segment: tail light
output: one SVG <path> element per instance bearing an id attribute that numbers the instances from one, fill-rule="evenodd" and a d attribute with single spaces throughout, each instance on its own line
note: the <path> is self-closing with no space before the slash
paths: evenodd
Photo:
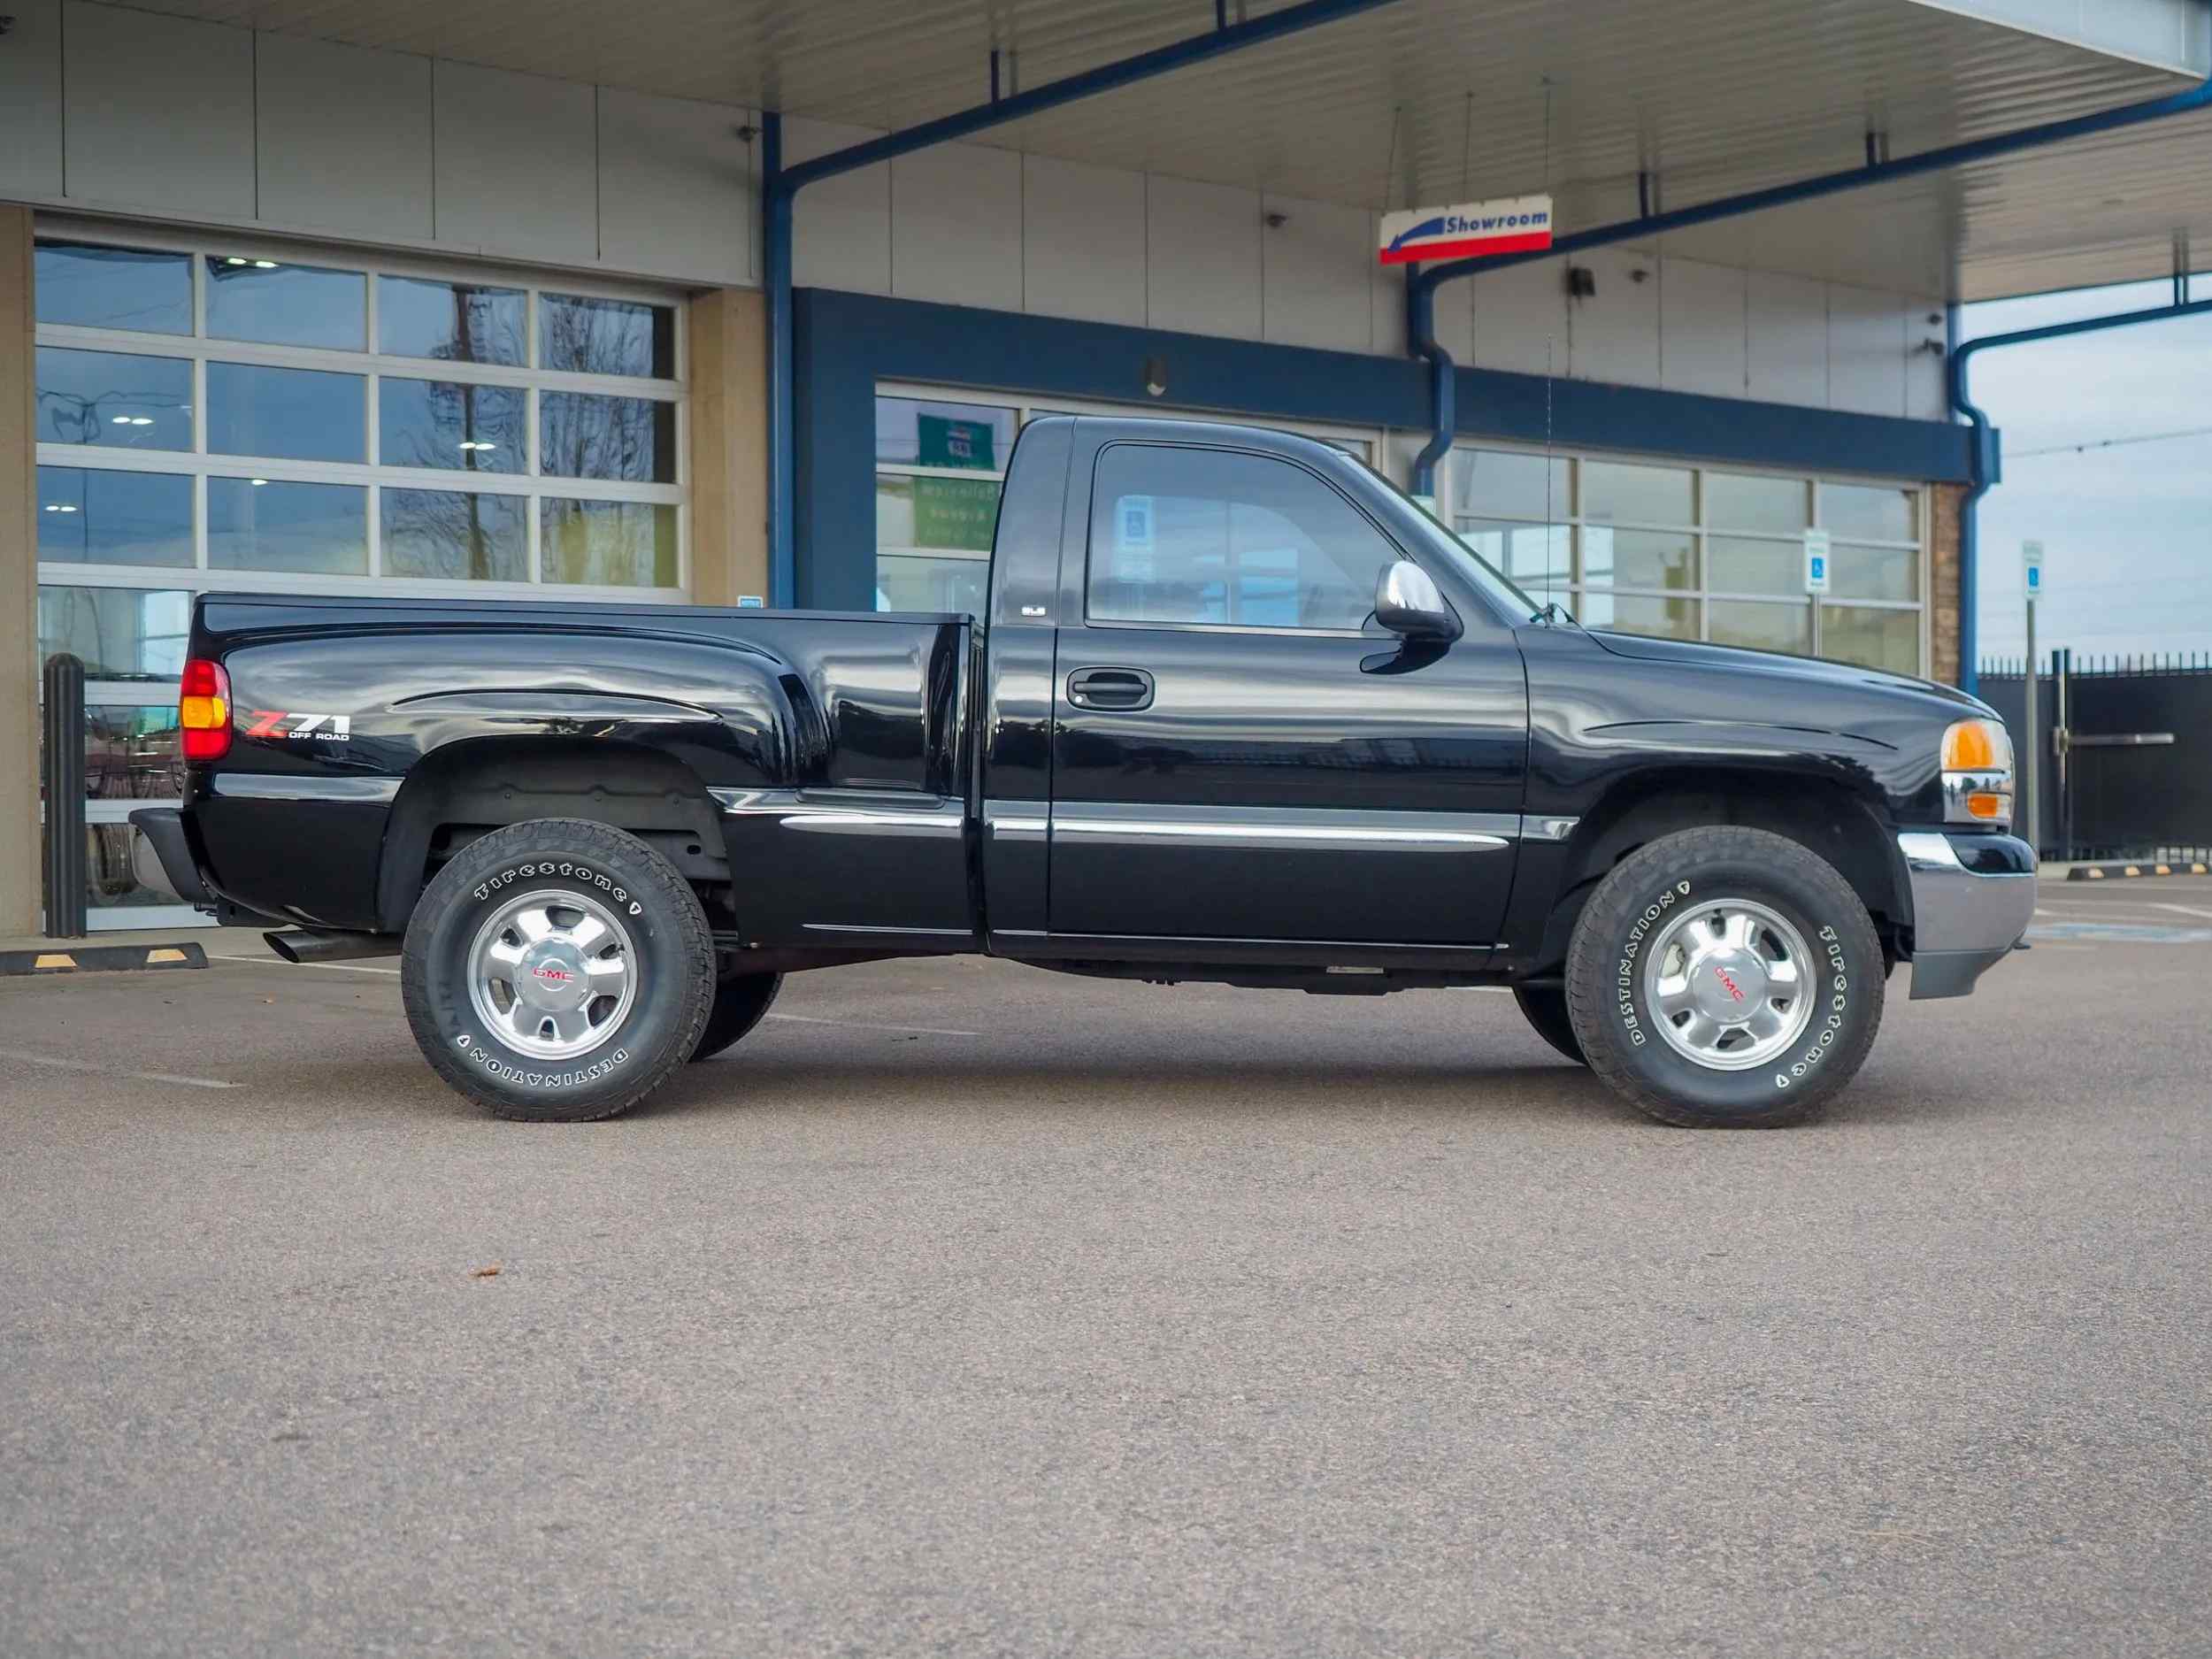
<path id="1" fill-rule="evenodd" d="M 230 687 L 226 669 L 211 660 L 195 658 L 186 661 L 181 677 L 179 710 L 183 756 L 188 762 L 219 759 L 228 752 L 232 737 Z"/>

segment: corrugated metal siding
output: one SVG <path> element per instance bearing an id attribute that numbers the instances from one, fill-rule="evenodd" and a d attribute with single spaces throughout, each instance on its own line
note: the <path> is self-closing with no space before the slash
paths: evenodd
<path id="1" fill-rule="evenodd" d="M 1656 168 L 1666 204 L 1678 205 L 1851 165 L 1870 126 L 1887 131 L 1894 154 L 2162 94 L 2183 83 L 2169 73 L 1909 0 L 1407 0 L 1402 4 L 994 131 L 990 145 L 1367 208 L 1553 188 L 1570 227 L 1632 214 L 1639 169 Z M 905 126 L 982 100 L 994 44 L 1014 51 L 1009 79 L 1025 87 L 1190 35 L 1211 23 L 1204 0 L 826 0 L 795 6 L 763 0 L 151 0 L 152 9 L 666 94 L 748 104 L 879 128 Z M 2212 209 L 2202 190 L 2205 136 L 2153 128 L 2058 156 L 2009 162 L 1909 187 L 1885 200 L 1787 216 L 1752 232 L 1773 269 L 1982 294 L 2047 287 L 2104 267 L 2129 275 L 2182 223 L 2212 249 Z M 1683 250 L 1714 258 L 1724 236 L 1703 236 Z"/>

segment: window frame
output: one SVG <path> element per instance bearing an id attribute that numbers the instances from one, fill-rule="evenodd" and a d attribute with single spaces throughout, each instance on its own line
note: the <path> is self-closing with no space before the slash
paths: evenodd
<path id="1" fill-rule="evenodd" d="M 151 566 L 38 561 L 40 585 L 268 591 L 273 593 L 501 598 L 689 603 L 692 580 L 687 308 L 677 292 L 565 273 L 286 241 L 252 234 L 174 233 L 42 213 L 35 220 L 35 238 L 187 255 L 191 274 L 191 333 L 182 334 L 37 322 L 35 346 L 152 355 L 190 363 L 194 440 L 190 450 L 104 450 L 93 445 L 36 442 L 35 465 L 180 473 L 193 479 L 193 561 L 189 565 Z M 213 568 L 209 565 L 207 480 L 212 476 L 357 486 L 366 491 L 367 570 L 357 574 Z M 207 388 L 209 362 L 343 373 L 362 380 L 364 461 L 308 461 L 216 453 L 209 445 Z M 257 257 L 363 273 L 365 349 L 288 346 L 216 338 L 207 332 L 207 260 Z M 525 496 L 528 535 L 526 580 L 387 575 L 380 510 L 384 488 Z M 380 388 L 384 378 L 513 388 L 523 392 L 526 465 L 513 473 L 382 465 Z M 516 366 L 383 354 L 380 351 L 379 280 L 385 275 L 524 290 L 525 362 Z M 666 484 L 571 478 L 541 471 L 541 393 L 564 391 L 649 399 L 673 405 L 673 481 Z M 543 580 L 542 501 L 577 498 L 671 506 L 676 511 L 677 569 L 674 586 L 569 584 Z M 541 293 L 653 303 L 673 311 L 676 378 L 667 380 L 539 369 Z"/>

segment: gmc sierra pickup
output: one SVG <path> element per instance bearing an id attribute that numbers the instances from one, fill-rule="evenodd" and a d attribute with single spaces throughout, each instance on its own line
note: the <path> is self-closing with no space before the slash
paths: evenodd
<path id="1" fill-rule="evenodd" d="M 542 603 L 207 595 L 196 609 L 182 687 L 183 806 L 134 814 L 172 887 L 232 924 L 264 926 L 291 960 L 399 954 L 406 1017 L 428 1062 L 461 1093 L 514 1119 L 605 1118 L 755 1027 L 787 973 L 897 956 L 979 952 L 1081 975 L 1373 995 L 1413 987 L 1510 986 L 1538 1033 L 1651 1116 L 1683 1125 L 1776 1125 L 1804 1120 L 1851 1079 L 1874 1041 L 1892 969 L 1909 962 L 1913 997 L 1961 996 L 2022 938 L 2035 902 L 2032 854 L 2010 834 L 2011 752 L 1986 706 L 1937 684 L 1800 658 L 1589 630 L 1517 590 L 1387 481 L 1325 444 L 1262 429 L 1162 420 L 1046 418 L 1021 434 L 1002 492 L 985 616 L 823 613 Z"/>

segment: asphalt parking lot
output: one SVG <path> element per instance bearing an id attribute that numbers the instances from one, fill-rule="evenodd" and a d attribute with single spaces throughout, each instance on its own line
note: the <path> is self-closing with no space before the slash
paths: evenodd
<path id="1" fill-rule="evenodd" d="M 1509 996 L 1460 991 L 1361 999 L 1118 985 L 987 964 L 884 964 L 795 979 L 764 1030 L 624 1121 L 565 1129 L 500 1124 L 446 1092 L 415 1055 L 389 972 L 219 960 L 208 971 L 0 982 L 0 1647 L 10 1654 L 497 1653 L 577 1654 L 2206 1654 L 2212 1634 L 2212 881 L 2047 885 L 2034 940 L 1967 1002 L 1909 1004 L 1900 976 L 1872 1061 L 1825 1123 L 1768 1135 L 1681 1133 L 1636 1118 L 1525 1030 Z"/>

